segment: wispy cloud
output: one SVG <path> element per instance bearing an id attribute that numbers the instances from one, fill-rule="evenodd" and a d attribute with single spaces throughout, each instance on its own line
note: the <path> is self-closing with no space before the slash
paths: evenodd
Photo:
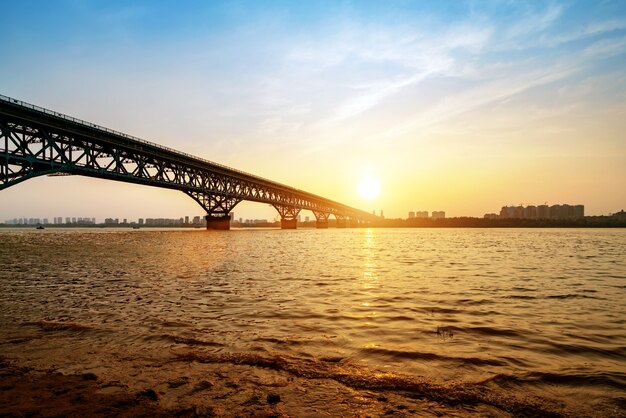
<path id="1" fill-rule="evenodd" d="M 527 11 L 520 19 L 515 22 L 507 29 L 504 32 L 506 39 L 515 41 L 533 35 L 537 35 L 549 28 L 552 25 L 560 18 L 563 12 L 563 7 L 560 5 L 552 3 L 553 4 L 548 4 L 544 10 L 536 11 L 535 10 Z"/>
<path id="2" fill-rule="evenodd" d="M 481 107 L 493 103 L 506 100 L 527 90 L 563 79 L 573 74 L 580 69 L 571 67 L 538 70 L 530 73 L 516 75 L 498 79 L 463 91 L 448 95 L 432 106 L 429 110 L 413 115 L 410 120 L 383 133 L 379 136 L 390 138 L 401 137 L 407 133 L 425 129 Z M 378 139 L 378 135 L 372 139 Z"/>
<path id="3" fill-rule="evenodd" d="M 588 58 L 600 59 L 622 54 L 626 54 L 626 37 L 621 37 L 619 38 L 605 39 L 595 42 L 587 47 L 583 51 L 583 55 Z"/>

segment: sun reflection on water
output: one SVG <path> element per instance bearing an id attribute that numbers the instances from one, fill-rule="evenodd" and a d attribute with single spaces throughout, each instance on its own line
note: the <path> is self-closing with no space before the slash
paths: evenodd
<path id="1" fill-rule="evenodd" d="M 377 262 L 375 253 L 377 248 L 375 233 L 374 229 L 368 228 L 364 230 L 363 257 L 364 258 L 363 265 L 363 280 L 362 287 L 365 289 L 372 289 L 379 286 L 379 279 L 377 273 Z"/>

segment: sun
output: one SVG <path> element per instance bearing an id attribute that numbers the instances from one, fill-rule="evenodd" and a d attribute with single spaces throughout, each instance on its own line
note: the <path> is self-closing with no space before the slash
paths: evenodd
<path id="1" fill-rule="evenodd" d="M 359 193 L 363 198 L 367 200 L 371 200 L 375 198 L 379 195 L 380 191 L 380 182 L 376 179 L 372 177 L 364 177 L 358 185 L 358 189 Z"/>

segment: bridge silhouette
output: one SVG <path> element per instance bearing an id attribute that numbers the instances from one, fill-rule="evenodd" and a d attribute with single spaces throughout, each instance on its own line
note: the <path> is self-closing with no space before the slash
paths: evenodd
<path id="1" fill-rule="evenodd" d="M 195 200 L 206 212 L 207 229 L 230 229 L 231 210 L 243 200 L 270 204 L 279 212 L 282 229 L 296 229 L 298 213 L 302 210 L 310 210 L 316 218 L 318 228 L 327 228 L 329 217 L 334 215 L 337 227 L 356 226 L 370 223 L 378 218 L 374 215 L 308 192 L 260 177 L 135 137 L 12 98 L 0 95 L 0 191 L 31 178 L 44 175 L 79 175 L 179 190 Z"/>

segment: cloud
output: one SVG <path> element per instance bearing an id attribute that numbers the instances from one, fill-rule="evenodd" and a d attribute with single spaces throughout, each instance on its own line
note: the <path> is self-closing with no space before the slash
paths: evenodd
<path id="1" fill-rule="evenodd" d="M 544 36 L 540 39 L 542 44 L 547 47 L 553 47 L 570 42 L 586 39 L 612 32 L 626 29 L 626 19 L 612 19 L 608 20 L 591 22 L 576 30 L 557 35 Z"/>
<path id="2" fill-rule="evenodd" d="M 449 119 L 498 101 L 502 101 L 524 92 L 532 88 L 548 84 L 566 78 L 580 70 L 576 67 L 564 66 L 513 75 L 504 76 L 484 84 L 442 97 L 440 101 L 432 106 L 429 110 L 412 115 L 410 120 L 373 138 L 377 140 L 379 136 L 388 137 L 400 137 L 409 132 L 428 128 L 442 123 Z"/>
<path id="3" fill-rule="evenodd" d="M 323 36 L 295 41 L 291 51 L 285 55 L 284 72 L 299 73 L 307 76 L 306 84 L 321 80 L 337 87 L 342 93 L 332 105 L 321 125 L 325 125 L 354 117 L 376 106 L 407 88 L 415 85 L 434 75 L 453 75 L 466 71 L 467 64 L 459 64 L 457 55 L 461 53 L 476 55 L 487 45 L 493 31 L 489 25 L 464 22 L 449 26 L 443 30 L 422 25 L 390 27 L 360 25 L 350 22 L 334 27 L 325 28 Z"/>
<path id="4" fill-rule="evenodd" d="M 626 37 L 622 37 L 620 38 L 604 39 L 593 43 L 583 50 L 583 54 L 586 58 L 601 59 L 626 53 Z"/>
<path id="5" fill-rule="evenodd" d="M 502 37 L 499 43 L 501 47 L 520 49 L 526 46 L 525 41 L 542 33 L 552 26 L 561 16 L 563 12 L 563 7 L 555 4 L 549 4 L 544 10 L 538 11 L 528 11 L 522 15 L 520 19 L 511 24 L 503 30 Z"/>

